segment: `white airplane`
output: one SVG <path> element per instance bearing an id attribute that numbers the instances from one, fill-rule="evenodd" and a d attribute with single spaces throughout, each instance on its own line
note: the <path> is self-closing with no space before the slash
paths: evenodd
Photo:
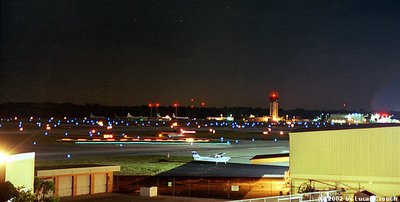
<path id="1" fill-rule="evenodd" d="M 212 162 L 216 162 L 216 165 L 218 162 L 222 162 L 226 164 L 231 158 L 232 157 L 223 156 L 226 154 L 224 153 L 218 153 L 210 156 L 204 157 L 199 155 L 196 151 L 192 151 L 192 155 L 195 161 L 203 161 Z"/>
<path id="2" fill-rule="evenodd" d="M 170 132 L 161 132 L 159 135 L 159 137 L 163 137 L 164 136 L 171 138 L 178 137 L 182 137 L 186 136 L 182 133 Z"/>
<path id="3" fill-rule="evenodd" d="M 143 121 L 148 120 L 148 117 L 139 116 L 135 116 L 131 115 L 128 111 L 128 113 L 126 117 L 128 120 L 138 120 Z"/>
<path id="4" fill-rule="evenodd" d="M 174 112 L 172 116 L 174 119 L 181 120 L 187 120 L 190 118 L 188 117 L 180 117 L 175 115 L 175 114 Z"/>
<path id="5" fill-rule="evenodd" d="M 90 113 L 90 119 L 106 119 L 106 117 L 102 116 L 97 116 L 92 113 Z"/>

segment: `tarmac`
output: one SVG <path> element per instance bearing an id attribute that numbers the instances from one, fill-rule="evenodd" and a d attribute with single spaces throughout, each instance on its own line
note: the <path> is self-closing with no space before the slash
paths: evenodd
<path id="1" fill-rule="evenodd" d="M 161 177 L 235 177 L 248 177 L 259 178 L 267 176 L 271 176 L 283 178 L 284 172 L 288 170 L 288 166 L 280 166 L 258 165 L 247 164 L 229 163 L 225 164 L 223 163 L 203 162 L 193 161 L 181 166 L 157 175 Z"/>
<path id="2" fill-rule="evenodd" d="M 138 194 L 129 194 L 109 193 L 103 193 L 105 194 L 84 195 L 80 196 L 66 197 L 62 197 L 60 201 L 65 202 L 63 201 L 86 202 L 90 201 L 103 202 L 133 202 L 131 201 L 138 202 L 156 202 L 160 201 L 167 202 L 217 202 L 226 201 L 228 200 L 218 199 L 203 198 L 185 197 L 162 196 L 150 197 L 139 196 Z"/>

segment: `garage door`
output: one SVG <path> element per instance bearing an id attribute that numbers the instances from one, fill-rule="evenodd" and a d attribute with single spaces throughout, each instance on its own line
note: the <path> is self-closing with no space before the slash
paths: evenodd
<path id="1" fill-rule="evenodd" d="M 107 178 L 106 174 L 95 174 L 94 177 L 94 193 L 105 193 L 107 190 Z"/>
<path id="2" fill-rule="evenodd" d="M 78 175 L 77 178 L 77 190 L 76 194 L 79 195 L 89 194 L 90 190 L 90 176 L 88 175 Z"/>
<path id="3" fill-rule="evenodd" d="M 72 185 L 73 179 L 72 181 L 72 176 L 60 176 L 59 179 L 59 187 L 58 194 L 60 197 L 65 196 L 72 196 Z"/>

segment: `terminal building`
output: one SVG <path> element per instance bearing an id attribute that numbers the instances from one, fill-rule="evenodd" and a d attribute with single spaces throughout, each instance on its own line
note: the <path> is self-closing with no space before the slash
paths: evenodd
<path id="1" fill-rule="evenodd" d="M 290 168 L 291 186 L 292 194 L 313 190 L 324 190 L 341 189 L 346 190 L 346 193 L 353 193 L 367 191 L 379 197 L 391 197 L 400 195 L 400 126 L 372 126 L 358 128 L 291 132 L 289 136 L 290 146 Z"/>

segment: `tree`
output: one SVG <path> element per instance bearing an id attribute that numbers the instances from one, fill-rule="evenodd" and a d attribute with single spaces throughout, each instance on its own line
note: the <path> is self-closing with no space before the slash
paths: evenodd
<path id="1" fill-rule="evenodd" d="M 5 182 L 1 182 L 0 185 L 0 202 L 10 201 L 15 202 L 28 202 L 33 201 L 35 200 L 35 196 L 32 192 L 31 190 L 28 190 L 23 187 L 14 187 L 14 186 L 11 182 L 7 181 Z"/>
<path id="2" fill-rule="evenodd" d="M 17 191 L 13 184 L 11 182 L 7 181 L 5 182 L 0 182 L 0 202 L 4 202 L 9 200 L 17 195 Z"/>
<path id="3" fill-rule="evenodd" d="M 28 190 L 23 187 L 17 187 L 16 189 L 17 193 L 16 196 L 11 199 L 12 202 L 33 202 L 35 199 L 35 194 L 30 190 Z"/>
<path id="4" fill-rule="evenodd" d="M 54 193 L 55 187 L 53 182 L 52 181 L 48 181 L 42 180 L 38 178 L 35 178 L 34 183 L 34 188 L 36 196 L 36 201 L 45 202 L 55 202 L 60 200 L 56 197 L 54 197 L 52 193 Z"/>

